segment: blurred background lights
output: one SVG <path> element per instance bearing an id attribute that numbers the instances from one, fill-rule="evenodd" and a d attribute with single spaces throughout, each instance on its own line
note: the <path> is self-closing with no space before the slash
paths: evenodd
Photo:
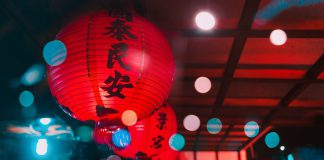
<path id="1" fill-rule="evenodd" d="M 290 154 L 287 156 L 287 160 L 294 160 L 294 158 L 292 154 Z"/>
<path id="2" fill-rule="evenodd" d="M 116 155 L 112 155 L 108 157 L 107 160 L 120 160 L 122 159 L 118 156 Z"/>
<path id="3" fill-rule="evenodd" d="M 182 150 L 185 145 L 185 141 L 184 137 L 180 134 L 177 133 L 177 134 L 172 135 L 169 140 L 170 149 L 171 147 L 174 150 L 178 151 Z"/>
<path id="4" fill-rule="evenodd" d="M 120 148 L 123 148 L 128 146 L 131 142 L 131 138 L 130 134 L 127 130 L 123 129 L 121 129 L 117 130 L 117 131 L 113 133 L 112 137 L 112 141 L 114 145 Z"/>
<path id="5" fill-rule="evenodd" d="M 41 64 L 35 64 L 33 65 L 27 69 L 20 79 L 21 83 L 22 84 L 26 86 L 31 86 L 41 81 L 43 78 L 45 74 L 45 67 Z"/>
<path id="6" fill-rule="evenodd" d="M 76 133 L 78 140 L 80 140 L 82 142 L 88 142 L 92 141 L 93 133 L 93 131 L 91 127 L 87 126 L 81 126 L 77 128 Z"/>
<path id="7" fill-rule="evenodd" d="M 268 148 L 273 148 L 277 147 L 280 142 L 280 138 L 278 134 L 275 132 L 271 132 L 267 134 L 265 138 L 265 142 Z"/>
<path id="8" fill-rule="evenodd" d="M 21 92 L 19 96 L 19 100 L 20 104 L 24 107 L 28 107 L 32 105 L 34 101 L 34 95 L 29 91 L 24 91 L 22 92 Z"/>
<path id="9" fill-rule="evenodd" d="M 37 154 L 42 156 L 46 154 L 47 152 L 48 147 L 47 140 L 45 139 L 40 139 L 37 141 L 36 148 L 36 152 Z"/>
<path id="10" fill-rule="evenodd" d="M 195 18 L 195 22 L 198 27 L 199 28 L 206 31 L 209 30 L 213 29 L 216 23 L 214 16 L 210 13 L 205 11 L 202 11 L 197 14 Z"/>
<path id="11" fill-rule="evenodd" d="M 244 130 L 246 135 L 246 136 L 252 138 L 258 135 L 259 131 L 259 126 L 256 122 L 252 121 L 248 122 L 245 124 Z"/>
<path id="12" fill-rule="evenodd" d="M 61 41 L 57 40 L 53 40 L 53 41 L 48 42 L 43 49 L 43 55 L 44 59 L 48 65 L 52 66 L 56 66 L 62 64 L 66 58 L 67 54 L 67 50 L 65 44 Z"/>
<path id="13" fill-rule="evenodd" d="M 221 123 L 220 119 L 216 118 L 212 118 L 208 120 L 207 125 L 207 131 L 211 134 L 217 134 L 221 131 L 222 127 L 222 121 Z"/>
<path id="14" fill-rule="evenodd" d="M 183 124 L 185 128 L 186 129 L 190 131 L 196 131 L 200 126 L 200 121 L 199 117 L 198 117 L 195 115 L 188 115 L 184 118 L 183 123 Z"/>
<path id="15" fill-rule="evenodd" d="M 51 119 L 49 118 L 41 118 L 40 121 L 40 123 L 44 125 L 48 125 L 51 121 Z"/>
<path id="16" fill-rule="evenodd" d="M 287 37 L 286 33 L 283 30 L 279 29 L 275 29 L 277 30 L 273 30 L 270 35 L 270 40 L 272 44 L 277 45 L 282 45 L 287 41 Z"/>
<path id="17" fill-rule="evenodd" d="M 205 77 L 200 77 L 195 80 L 195 84 L 194 85 L 197 92 L 202 93 L 207 93 L 211 88 L 211 82 L 209 78 Z"/>
<path id="18" fill-rule="evenodd" d="M 280 146 L 280 150 L 283 151 L 285 150 L 285 146 Z"/>
<path id="19" fill-rule="evenodd" d="M 135 124 L 136 124 L 137 120 L 137 116 L 136 112 L 135 112 L 131 110 L 127 110 L 123 112 L 122 116 L 122 120 L 123 124 L 125 124 L 127 126 L 131 126 Z"/>

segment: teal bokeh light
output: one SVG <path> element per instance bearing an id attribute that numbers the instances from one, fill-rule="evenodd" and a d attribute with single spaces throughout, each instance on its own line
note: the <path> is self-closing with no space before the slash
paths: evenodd
<path id="1" fill-rule="evenodd" d="M 280 142 L 280 138 L 278 134 L 275 132 L 271 132 L 267 134 L 265 138 L 265 142 L 268 148 L 274 148 L 278 146 Z"/>
<path id="2" fill-rule="evenodd" d="M 67 49 L 65 45 L 62 41 L 58 40 L 54 40 L 49 42 L 48 42 L 43 49 L 43 55 L 44 59 L 48 65 L 53 66 L 57 66 L 63 63 L 65 60 L 67 56 Z"/>
<path id="3" fill-rule="evenodd" d="M 292 154 L 290 154 L 287 156 L 287 160 L 294 160 L 294 158 Z"/>
<path id="4" fill-rule="evenodd" d="M 252 138 L 258 135 L 259 131 L 259 126 L 256 122 L 252 121 L 251 121 L 247 123 L 246 124 L 244 128 L 245 133 L 248 137 Z"/>
<path id="5" fill-rule="evenodd" d="M 216 134 L 220 132 L 222 128 L 222 123 L 220 119 L 216 118 L 210 118 L 212 119 L 208 120 L 207 125 L 207 131 L 211 134 Z"/>
<path id="6" fill-rule="evenodd" d="M 127 147 L 131 142 L 131 138 L 130 134 L 127 130 L 123 129 L 121 129 L 117 130 L 117 131 L 113 133 L 112 138 L 113 144 L 118 147 L 121 148 Z"/>
<path id="7" fill-rule="evenodd" d="M 169 144 L 172 149 L 178 151 L 182 150 L 185 145 L 185 141 L 184 137 L 180 134 L 175 134 L 171 136 L 169 140 Z"/>
<path id="8" fill-rule="evenodd" d="M 43 78 L 45 74 L 45 67 L 41 64 L 35 64 L 33 65 L 26 70 L 26 71 L 21 78 L 21 80 L 20 80 L 22 84 L 26 86 L 30 86 L 35 84 L 41 81 Z"/>
<path id="9" fill-rule="evenodd" d="M 28 107 L 32 105 L 34 101 L 34 95 L 29 91 L 23 91 L 19 96 L 19 100 L 20 104 L 24 107 Z"/>

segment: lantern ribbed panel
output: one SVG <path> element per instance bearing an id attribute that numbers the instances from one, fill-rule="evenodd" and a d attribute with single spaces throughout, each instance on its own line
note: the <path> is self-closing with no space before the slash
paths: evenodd
<path id="1" fill-rule="evenodd" d="M 133 126 L 128 127 L 129 132 L 131 136 L 131 141 L 130 145 L 125 148 L 120 148 L 112 147 L 114 152 L 119 155 L 123 157 L 135 159 L 137 155 L 141 152 L 149 157 L 153 158 L 164 157 L 163 154 L 169 154 L 174 156 L 178 153 L 172 150 L 169 145 L 169 138 L 177 132 L 177 123 L 176 116 L 173 109 L 169 104 L 166 104 L 158 110 L 151 116 L 138 122 Z M 162 129 L 158 127 L 161 123 L 162 117 L 158 115 L 162 113 L 166 114 L 166 120 L 164 125 Z M 164 137 L 160 142 L 158 142 L 158 136 Z M 154 137 L 156 142 L 155 147 L 159 147 L 154 149 Z M 170 156 L 169 159 L 173 159 Z M 109 145 L 113 146 L 112 144 Z"/>
<path id="2" fill-rule="evenodd" d="M 174 71 L 174 62 L 170 47 L 160 31 L 146 20 L 134 14 L 132 22 L 125 22 L 130 28 L 130 32 L 138 38 L 136 39 L 124 39 L 120 41 L 115 38 L 103 34 L 107 32 L 105 28 L 110 26 L 118 18 L 109 17 L 107 12 L 99 12 L 91 15 L 81 17 L 74 21 L 66 27 L 57 35 L 57 39 L 62 41 L 67 46 L 67 58 L 61 65 L 55 66 L 48 66 L 48 81 L 52 94 L 57 100 L 60 105 L 65 107 L 72 112 L 73 117 L 83 121 L 90 120 L 99 121 L 103 119 L 114 120 L 119 119 L 125 110 L 132 110 L 136 112 L 139 119 L 146 117 L 156 108 L 160 106 L 169 94 L 173 79 Z M 104 83 L 109 76 L 115 77 L 116 71 L 122 74 L 128 76 L 133 88 L 123 88 L 121 92 L 125 97 L 124 99 L 116 96 L 110 97 L 105 97 L 109 94 L 101 88 L 108 85 Z M 128 45 L 127 56 L 122 60 L 124 64 L 129 66 L 131 70 L 127 70 L 116 61 L 112 68 L 107 68 L 109 49 L 112 49 L 112 45 L 120 43 L 124 43 Z M 103 116 L 98 116 L 97 111 L 97 106 L 113 109 L 119 113 L 110 113 Z"/>

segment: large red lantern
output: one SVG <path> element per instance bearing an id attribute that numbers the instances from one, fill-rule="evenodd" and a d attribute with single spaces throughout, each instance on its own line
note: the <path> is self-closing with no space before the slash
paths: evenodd
<path id="1" fill-rule="evenodd" d="M 131 142 L 128 147 L 122 148 L 114 147 L 114 145 L 110 143 L 115 153 L 123 157 L 135 159 L 135 158 L 144 159 L 155 159 L 157 160 L 163 158 L 163 153 L 170 155 L 169 159 L 175 156 L 177 152 L 171 150 L 169 143 L 169 138 L 177 132 L 177 125 L 176 116 L 171 106 L 167 104 L 163 104 L 163 106 L 152 115 L 150 117 L 137 122 L 135 125 L 128 127 L 129 132 L 131 136 Z"/>
<path id="2" fill-rule="evenodd" d="M 169 94 L 172 83 L 174 72 L 174 62 L 170 47 L 160 31 L 145 19 L 133 13 L 113 10 L 94 13 L 77 19 L 67 26 L 57 35 L 57 39 L 63 42 L 67 49 L 67 56 L 65 60 L 62 64 L 55 66 L 48 66 L 48 81 L 51 92 L 63 110 L 78 120 L 85 121 L 91 120 L 97 122 L 103 120 L 113 121 L 119 119 L 125 110 L 134 110 L 139 120 L 149 115 L 152 111 L 160 106 Z"/>

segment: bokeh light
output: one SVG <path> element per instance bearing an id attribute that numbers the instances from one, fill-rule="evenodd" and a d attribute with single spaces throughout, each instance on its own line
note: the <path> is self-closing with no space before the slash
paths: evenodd
<path id="1" fill-rule="evenodd" d="M 125 124 L 127 126 L 131 126 L 135 124 L 136 124 L 137 120 L 137 116 L 136 112 L 135 112 L 132 110 L 128 110 L 124 111 L 121 118 L 124 125 Z"/>
<path id="2" fill-rule="evenodd" d="M 202 93 L 207 93 L 211 88 L 211 82 L 209 78 L 205 77 L 200 77 L 196 79 L 195 82 L 194 86 L 197 92 Z"/>
<path id="3" fill-rule="evenodd" d="M 286 43 L 287 39 L 287 35 L 286 34 L 283 30 L 279 29 L 275 29 L 277 30 L 273 30 L 270 35 L 270 40 L 272 44 L 277 45 L 284 45 L 282 44 Z"/>
<path id="4" fill-rule="evenodd" d="M 62 41 L 58 40 L 54 40 L 49 42 L 48 42 L 43 49 L 43 55 L 44 59 L 48 65 L 53 66 L 57 66 L 61 64 L 65 61 L 67 54 L 67 49 L 65 45 Z"/>
<path id="5" fill-rule="evenodd" d="M 35 84 L 39 82 L 43 79 L 45 72 L 45 67 L 41 64 L 34 64 L 26 70 L 24 74 L 22 76 L 20 80 L 21 84 L 25 85 L 26 86 L 30 86 Z"/>
<path id="6" fill-rule="evenodd" d="M 185 141 L 184 137 L 180 134 L 176 133 L 178 134 L 174 134 L 170 137 L 169 142 L 170 147 L 174 150 L 178 151 L 182 150 L 185 145 Z"/>
<path id="7" fill-rule="evenodd" d="M 199 117 L 198 117 L 195 115 L 188 115 L 184 118 L 183 123 L 183 124 L 185 128 L 186 129 L 190 131 L 196 131 L 200 126 L 200 121 Z"/>
<path id="8" fill-rule="evenodd" d="M 107 160 L 120 160 L 122 159 L 118 156 L 116 155 L 112 155 L 108 157 Z"/>
<path id="9" fill-rule="evenodd" d="M 283 151 L 285 150 L 285 146 L 280 146 L 280 150 Z"/>
<path id="10" fill-rule="evenodd" d="M 47 140 L 45 139 L 40 139 L 37 141 L 36 148 L 36 153 L 41 156 L 45 155 L 47 152 L 48 147 Z"/>
<path id="11" fill-rule="evenodd" d="M 247 122 L 244 128 L 245 133 L 248 137 L 252 138 L 258 135 L 259 131 L 259 126 L 256 122 L 252 121 L 248 122 Z"/>
<path id="12" fill-rule="evenodd" d="M 51 119 L 49 118 L 41 118 L 40 121 L 40 123 L 44 125 L 48 125 L 51 121 Z"/>
<path id="13" fill-rule="evenodd" d="M 127 147 L 131 142 L 131 138 L 130 134 L 127 130 L 123 129 L 119 129 L 113 133 L 112 138 L 113 144 L 118 147 L 121 148 Z"/>
<path id="14" fill-rule="evenodd" d="M 267 134 L 265 138 L 265 142 L 268 148 L 273 148 L 277 147 L 280 142 L 280 138 L 278 134 L 275 132 L 271 132 Z"/>
<path id="15" fill-rule="evenodd" d="M 19 96 L 19 100 L 20 104 L 24 107 L 28 107 L 32 105 L 34 101 L 34 95 L 29 91 L 24 91 L 22 92 L 21 92 Z"/>
<path id="16" fill-rule="evenodd" d="M 76 132 L 78 140 L 80 140 L 82 142 L 88 142 L 92 141 L 92 139 L 93 135 L 92 137 L 93 132 L 92 128 L 88 126 L 82 126 L 78 127 Z"/>
<path id="17" fill-rule="evenodd" d="M 290 154 L 287 156 L 287 160 L 294 160 L 294 158 L 292 154 Z"/>
<path id="18" fill-rule="evenodd" d="M 200 12 L 196 15 L 195 20 L 196 25 L 201 29 L 205 31 L 213 29 L 216 23 L 214 16 L 210 13 L 205 11 L 201 11 L 203 12 Z"/>
<path id="19" fill-rule="evenodd" d="M 222 123 L 220 119 L 216 118 L 212 118 L 208 120 L 207 125 L 207 131 L 211 134 L 218 134 L 222 129 Z"/>

